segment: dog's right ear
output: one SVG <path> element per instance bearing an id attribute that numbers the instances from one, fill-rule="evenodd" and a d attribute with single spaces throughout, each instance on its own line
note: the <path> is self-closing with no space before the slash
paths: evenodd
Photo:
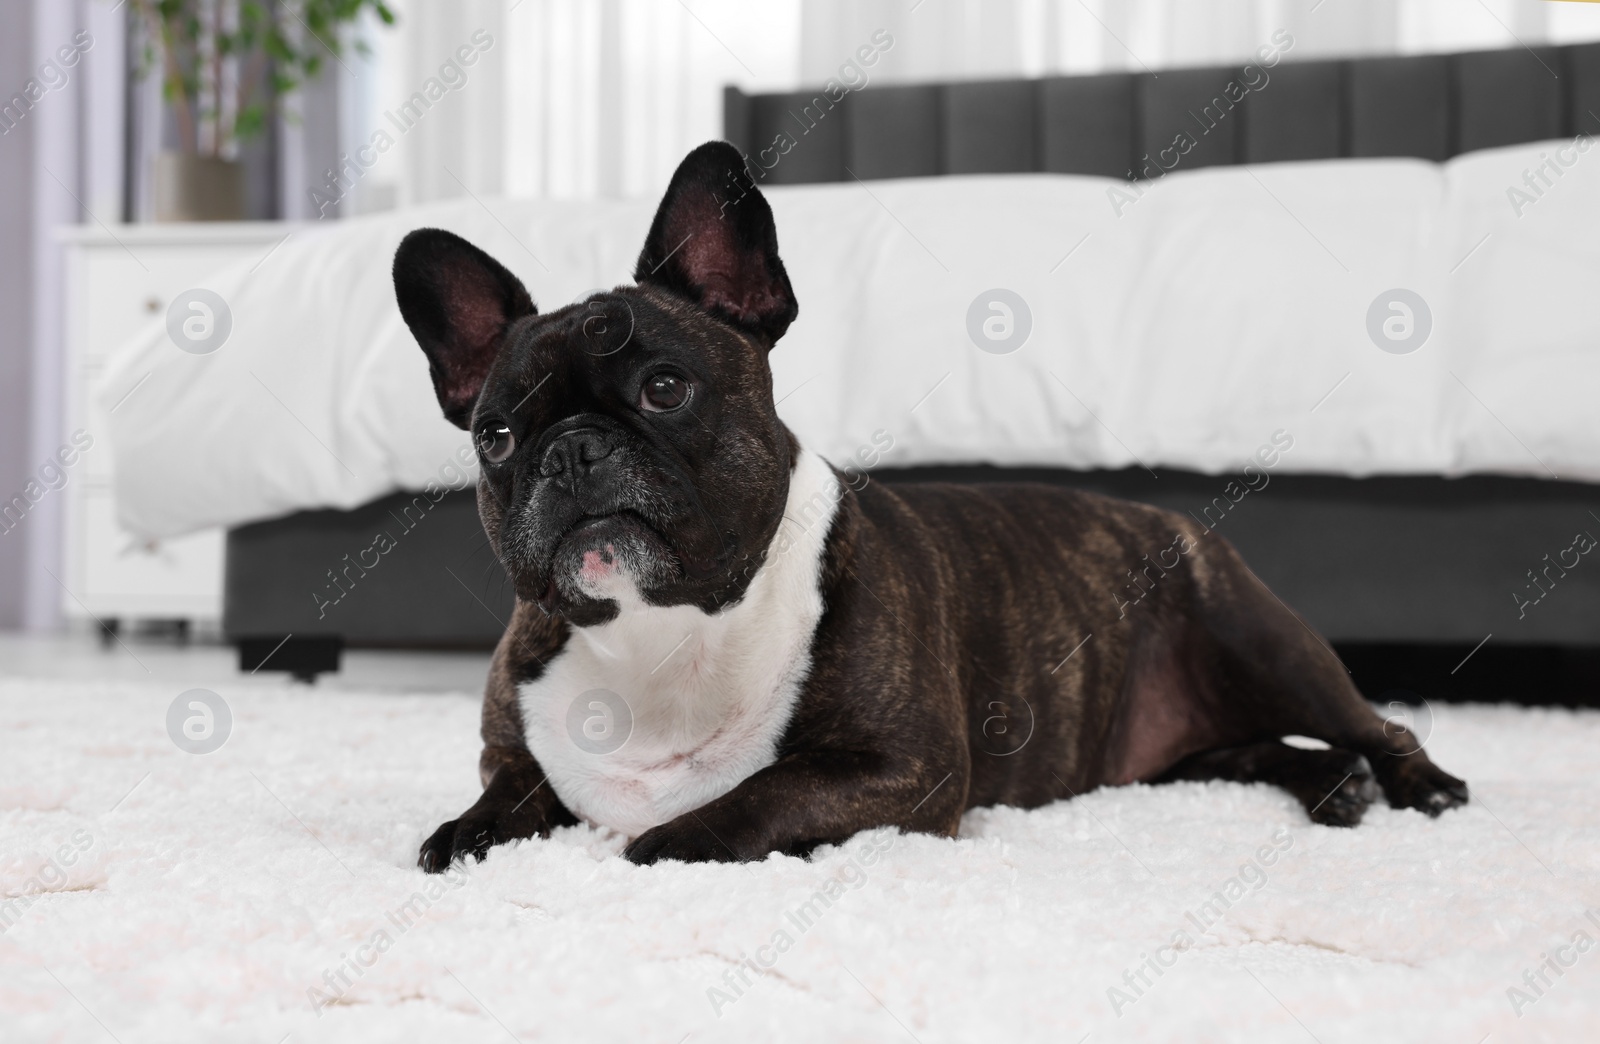
<path id="1" fill-rule="evenodd" d="M 462 429 L 469 428 L 473 407 L 511 321 L 537 312 L 523 284 L 500 263 L 464 239 L 444 230 L 428 228 L 409 233 L 399 246 L 394 260 L 393 277 L 400 312 L 428 359 L 436 394 L 445 417 Z"/>

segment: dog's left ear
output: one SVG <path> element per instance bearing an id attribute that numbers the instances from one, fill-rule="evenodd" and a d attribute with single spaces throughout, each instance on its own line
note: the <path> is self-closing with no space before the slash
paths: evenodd
<path id="1" fill-rule="evenodd" d="M 636 282 L 658 285 L 693 300 L 710 312 L 762 338 L 770 349 L 796 317 L 799 308 L 778 251 L 776 230 L 770 207 L 750 178 L 742 155 L 729 143 L 716 141 L 697 147 L 679 165 L 659 207 L 634 273 Z"/>
<path id="2" fill-rule="evenodd" d="M 473 408 L 511 321 L 537 311 L 523 284 L 500 263 L 463 238 L 437 228 L 423 228 L 409 233 L 398 247 L 392 268 L 399 310 L 428 359 L 438 401 L 446 418 L 463 429 L 469 428 Z"/>

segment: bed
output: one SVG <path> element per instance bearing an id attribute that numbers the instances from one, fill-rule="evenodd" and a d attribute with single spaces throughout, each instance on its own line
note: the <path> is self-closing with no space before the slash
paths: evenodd
<path id="1" fill-rule="evenodd" d="M 1584 559 L 1600 523 L 1600 437 L 1592 400 L 1600 381 L 1600 323 L 1586 303 L 1600 274 L 1600 243 L 1582 234 L 1600 219 L 1600 163 L 1583 132 L 1600 130 L 1600 49 L 1582 46 L 1023 81 L 880 87 L 851 92 L 725 96 L 726 136 L 748 154 L 774 209 L 802 316 L 772 355 L 779 412 L 805 443 L 840 465 L 872 457 L 871 480 L 1030 478 L 1097 489 L 1190 512 L 1235 543 L 1255 570 L 1332 641 L 1374 698 L 1397 687 L 1419 696 L 1467 696 L 1534 668 L 1530 699 L 1558 698 L 1592 683 L 1600 625 L 1600 566 Z M 293 237 L 256 269 L 219 273 L 211 284 L 233 311 L 231 343 L 207 357 L 175 353 L 155 329 L 118 352 L 101 385 L 109 403 L 142 378 L 152 385 L 113 415 L 112 446 L 121 523 L 151 537 L 229 526 L 224 631 L 270 668 L 313 670 L 340 644 L 490 645 L 499 635 L 511 596 L 475 522 L 466 436 L 438 417 L 423 361 L 392 304 L 387 259 L 406 230 L 434 224 L 467 236 L 508 264 L 547 309 L 626 280 L 655 202 L 467 200 L 354 220 Z M 372 552 L 381 529 L 395 549 Z"/>

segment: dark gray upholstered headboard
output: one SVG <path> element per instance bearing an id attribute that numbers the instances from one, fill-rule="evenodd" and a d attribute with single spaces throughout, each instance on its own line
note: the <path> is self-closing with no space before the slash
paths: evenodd
<path id="1" fill-rule="evenodd" d="M 1239 66 L 985 82 L 867 87 L 833 101 L 824 89 L 748 96 L 732 86 L 725 91 L 724 136 L 767 170 L 763 183 L 782 184 L 971 173 L 1053 172 L 1128 177 L 1185 132 L 1197 143 L 1182 159 L 1181 170 L 1210 165 L 1344 157 L 1412 156 L 1437 161 L 1472 150 L 1600 130 L 1600 44 L 1429 55 L 1279 63 L 1270 69 Z M 782 135 L 791 139 L 787 151 L 761 153 Z"/>

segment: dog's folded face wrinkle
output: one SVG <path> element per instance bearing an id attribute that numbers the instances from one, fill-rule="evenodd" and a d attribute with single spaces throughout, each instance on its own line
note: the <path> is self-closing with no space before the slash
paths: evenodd
<path id="1" fill-rule="evenodd" d="M 395 256 L 395 282 L 402 313 L 428 357 L 438 399 L 448 419 L 473 433 L 482 468 L 478 501 L 485 527 L 521 598 L 581 626 L 604 622 L 629 604 L 692 605 L 713 613 L 740 600 L 780 524 L 797 444 L 776 416 L 767 354 L 798 311 L 780 258 L 770 209 L 749 182 L 741 155 L 724 143 L 710 143 L 685 160 L 665 195 L 635 270 L 636 286 L 616 287 L 542 316 L 517 278 L 486 254 L 450 232 L 424 228 L 408 235 Z"/>

